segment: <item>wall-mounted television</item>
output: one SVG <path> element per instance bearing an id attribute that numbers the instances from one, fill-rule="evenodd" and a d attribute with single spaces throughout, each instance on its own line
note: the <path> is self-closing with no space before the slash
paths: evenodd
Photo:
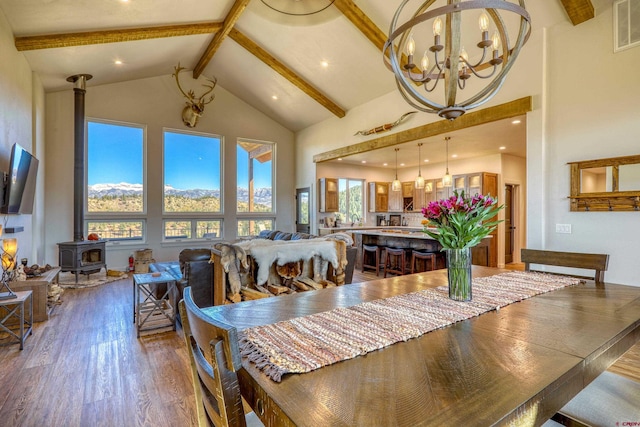
<path id="1" fill-rule="evenodd" d="M 13 145 L 11 152 L 9 173 L 5 175 L 4 190 L 4 196 L 2 206 L 0 206 L 0 213 L 5 214 L 32 214 L 35 194 L 37 170 L 39 161 L 22 147 L 17 143 Z"/>

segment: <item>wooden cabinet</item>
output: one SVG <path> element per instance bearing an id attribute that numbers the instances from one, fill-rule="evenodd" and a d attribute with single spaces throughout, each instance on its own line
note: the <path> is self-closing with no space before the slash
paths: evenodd
<path id="1" fill-rule="evenodd" d="M 369 182 L 369 189 L 368 200 L 369 212 L 387 212 L 389 204 L 389 194 L 390 184 L 387 182 Z"/>
<path id="2" fill-rule="evenodd" d="M 414 182 L 403 182 L 402 185 L 402 197 L 405 198 L 413 198 L 414 194 L 414 189 L 415 185 Z"/>
<path id="3" fill-rule="evenodd" d="M 399 191 L 389 191 L 388 204 L 388 212 L 403 212 L 404 206 L 403 192 L 402 189 Z"/>
<path id="4" fill-rule="evenodd" d="M 472 196 L 477 194 L 490 195 L 495 198 L 498 194 L 498 175 L 495 173 L 480 172 L 480 173 L 467 174 L 467 193 Z M 491 267 L 497 267 L 498 253 L 498 235 L 496 230 L 490 234 L 491 237 L 488 243 L 488 247 L 478 247 L 472 248 L 472 262 L 477 263 L 473 260 L 478 260 L 478 264 L 483 265 L 487 265 Z"/>
<path id="5" fill-rule="evenodd" d="M 423 201 L 423 205 L 426 206 L 431 202 L 437 200 L 436 197 L 436 184 L 437 180 L 425 180 L 425 186 L 423 196 L 424 197 Z"/>
<path id="6" fill-rule="evenodd" d="M 338 178 L 320 178 L 318 186 L 319 200 L 319 212 L 339 212 Z"/>

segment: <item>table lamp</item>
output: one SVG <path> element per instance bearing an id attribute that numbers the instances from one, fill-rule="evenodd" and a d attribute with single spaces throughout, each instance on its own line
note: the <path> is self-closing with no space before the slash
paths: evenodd
<path id="1" fill-rule="evenodd" d="M 17 252 L 17 239 L 13 238 L 11 239 L 3 239 L 1 260 L 2 266 L 2 276 L 0 286 L 0 300 L 15 298 L 18 296 L 10 289 L 8 284 L 11 279 L 15 265 L 15 260 Z"/>

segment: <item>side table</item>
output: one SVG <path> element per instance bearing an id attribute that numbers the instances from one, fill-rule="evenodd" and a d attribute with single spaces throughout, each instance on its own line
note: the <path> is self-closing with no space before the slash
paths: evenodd
<path id="1" fill-rule="evenodd" d="M 171 306 L 169 296 L 175 284 L 175 280 L 173 276 L 166 272 L 156 273 L 133 274 L 133 314 L 134 322 L 137 326 L 137 336 L 139 339 L 141 331 L 145 331 L 171 327 L 175 332 L 176 328 L 176 317 L 175 308 Z M 159 284 L 166 284 L 166 289 L 163 295 L 158 298 L 155 293 L 156 289 Z"/>
<path id="2" fill-rule="evenodd" d="M 33 298 L 32 291 L 27 291 L 15 292 L 16 298 L 0 300 L 0 332 L 5 332 L 10 337 L 17 339 L 20 344 L 20 350 L 23 350 L 24 343 L 28 335 L 32 335 L 33 315 Z M 29 318 L 25 320 L 25 303 L 28 299 L 29 303 L 28 307 Z M 18 324 L 8 322 L 14 319 L 18 319 Z"/>
<path id="3" fill-rule="evenodd" d="M 48 320 L 50 314 L 53 308 L 48 302 L 49 287 L 54 283 L 58 283 L 58 276 L 60 272 L 60 267 L 55 267 L 39 276 L 27 278 L 27 280 L 21 281 L 13 281 L 8 284 L 14 292 L 32 290 L 33 306 L 34 309 L 33 318 L 35 322 L 40 322 Z"/>

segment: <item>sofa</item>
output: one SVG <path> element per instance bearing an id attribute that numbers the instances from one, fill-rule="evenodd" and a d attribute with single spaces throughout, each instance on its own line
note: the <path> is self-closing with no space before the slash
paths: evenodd
<path id="1" fill-rule="evenodd" d="M 186 287 L 191 285 L 194 301 L 200 307 L 206 307 L 228 303 L 226 296 L 228 286 L 227 281 L 228 273 L 224 271 L 219 251 L 215 249 L 203 248 L 196 249 L 185 249 L 180 252 L 178 261 L 162 262 L 151 263 L 149 267 L 150 272 L 167 272 L 175 278 L 176 282 L 175 291 L 170 296 L 171 303 L 175 307 L 181 298 Z M 311 239 L 318 236 L 306 233 L 274 231 L 262 231 L 257 238 L 278 241 L 291 241 Z M 357 249 L 351 246 L 346 249 L 346 257 L 347 263 L 344 269 L 344 284 L 349 284 L 352 280 Z M 165 291 L 159 287 L 157 293 L 161 294 Z"/>

